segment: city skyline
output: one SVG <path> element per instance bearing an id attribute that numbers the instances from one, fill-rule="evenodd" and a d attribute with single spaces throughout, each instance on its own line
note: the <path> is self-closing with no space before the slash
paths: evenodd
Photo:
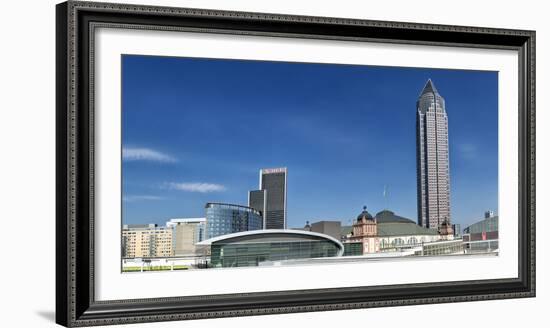
<path id="1" fill-rule="evenodd" d="M 426 80 L 432 78 L 446 98 L 453 120 L 449 122 L 453 215 L 453 223 L 467 224 L 480 218 L 484 210 L 497 210 L 497 72 L 466 71 L 317 64 L 308 64 L 134 56 L 123 56 L 123 88 L 123 223 L 162 223 L 173 217 L 203 217 L 205 202 L 223 202 L 246 205 L 249 192 L 257 187 L 257 170 L 272 167 L 288 167 L 288 227 L 301 227 L 308 221 L 328 219 L 348 224 L 364 204 L 374 213 L 387 208 L 412 219 L 416 218 L 415 102 Z M 388 186 L 388 196 L 384 197 L 384 186 Z M 210 93 L 206 96 L 201 88 L 206 88 Z M 464 120 L 465 115 L 475 120 Z M 338 115 L 342 107 L 344 115 Z"/>

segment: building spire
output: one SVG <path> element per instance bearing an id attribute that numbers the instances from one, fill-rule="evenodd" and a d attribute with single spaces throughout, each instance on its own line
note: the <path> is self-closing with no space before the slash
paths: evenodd
<path id="1" fill-rule="evenodd" d="M 428 80 L 425 85 L 422 92 L 421 91 L 421 96 L 427 93 L 439 94 L 433 83 L 431 79 L 428 79 Z"/>

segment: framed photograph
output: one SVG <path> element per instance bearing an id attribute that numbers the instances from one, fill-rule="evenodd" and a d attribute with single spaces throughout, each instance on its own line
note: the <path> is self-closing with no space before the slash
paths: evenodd
<path id="1" fill-rule="evenodd" d="M 57 5 L 57 239 L 56 321 L 63 326 L 84 326 L 482 300 L 535 296 L 535 31 L 207 10 L 73 1 Z"/>

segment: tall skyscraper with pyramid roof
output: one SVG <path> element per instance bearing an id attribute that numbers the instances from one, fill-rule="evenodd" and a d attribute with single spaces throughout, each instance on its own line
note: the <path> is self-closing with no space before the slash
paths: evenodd
<path id="1" fill-rule="evenodd" d="M 448 119 L 445 107 L 445 100 L 438 92 L 430 78 L 423 89 L 417 101 L 417 121 L 416 125 L 417 135 L 417 172 L 418 224 L 423 227 L 437 230 L 443 222 L 449 225 L 451 221 L 450 200 L 449 148 L 448 135 Z"/>

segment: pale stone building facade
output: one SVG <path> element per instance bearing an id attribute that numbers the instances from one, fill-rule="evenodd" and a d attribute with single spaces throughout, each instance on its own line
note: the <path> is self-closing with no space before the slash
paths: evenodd
<path id="1" fill-rule="evenodd" d="M 196 244 L 206 239 L 206 218 L 183 218 L 181 219 L 172 219 L 167 222 L 167 227 L 171 227 L 173 230 L 173 240 L 174 256 L 193 256 L 197 255 L 197 248 Z"/>
<path id="2" fill-rule="evenodd" d="M 408 248 L 420 246 L 425 243 L 429 243 L 443 240 L 452 239 L 452 229 L 449 236 L 447 226 L 443 225 L 445 230 L 438 231 L 438 230 L 421 227 L 411 220 L 397 215 L 391 211 L 387 210 L 380 211 L 374 217 L 365 209 L 361 212 L 354 223 L 350 234 L 345 236 L 344 243 L 361 243 L 362 247 L 362 254 L 369 254 L 381 252 L 395 251 L 401 248 Z"/>
<path id="3" fill-rule="evenodd" d="M 136 258 L 159 257 L 164 257 L 173 256 L 173 248 L 172 243 L 173 231 L 171 228 L 159 227 L 155 224 L 148 224 L 146 225 L 124 225 L 122 231 L 122 254 L 123 258 Z"/>
<path id="4" fill-rule="evenodd" d="M 349 238 L 349 242 L 358 242 L 362 243 L 363 254 L 377 253 L 380 249 L 377 227 L 376 217 L 375 219 L 366 209 L 366 207 L 363 207 L 363 211 L 358 216 L 356 221 L 353 225 L 352 229 L 352 233 Z"/>

